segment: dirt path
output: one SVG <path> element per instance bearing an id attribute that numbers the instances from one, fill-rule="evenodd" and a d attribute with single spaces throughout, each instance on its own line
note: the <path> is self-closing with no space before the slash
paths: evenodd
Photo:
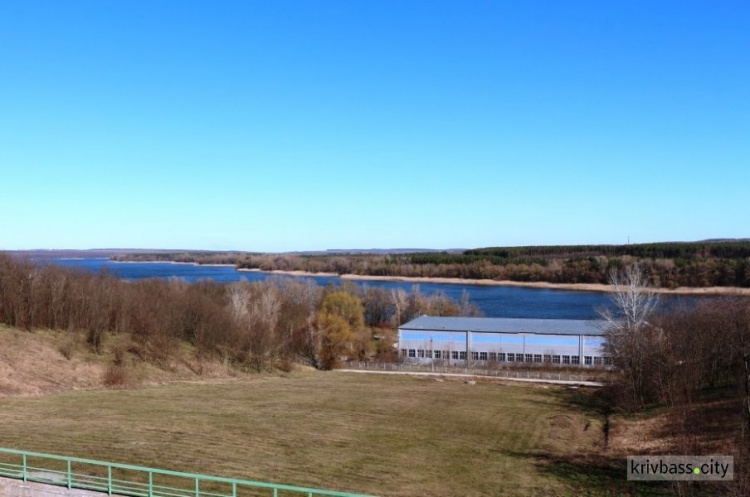
<path id="1" fill-rule="evenodd" d="M 525 378 L 514 378 L 498 377 L 479 375 L 452 373 L 411 372 L 391 371 L 378 371 L 347 369 L 337 369 L 334 371 L 352 373 L 375 374 L 406 375 L 417 376 L 452 377 L 476 379 L 500 381 L 549 384 L 572 386 L 601 387 L 605 385 L 600 382 L 568 380 L 556 380 Z"/>

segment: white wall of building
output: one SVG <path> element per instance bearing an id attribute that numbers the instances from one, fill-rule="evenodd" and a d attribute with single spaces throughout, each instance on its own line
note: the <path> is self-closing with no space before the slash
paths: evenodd
<path id="1" fill-rule="evenodd" d="M 402 359 L 417 362 L 429 362 L 435 359 L 459 363 L 474 362 L 515 362 L 591 366 L 603 365 L 608 362 L 603 350 L 603 337 L 588 335 L 566 335 L 522 333 L 476 332 L 464 332 L 433 330 L 416 331 L 410 330 L 399 330 L 399 351 Z"/>

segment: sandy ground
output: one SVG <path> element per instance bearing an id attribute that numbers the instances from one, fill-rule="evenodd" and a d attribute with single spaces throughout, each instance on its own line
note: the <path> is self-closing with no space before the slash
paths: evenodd
<path id="1" fill-rule="evenodd" d="M 339 275 L 335 273 L 321 272 L 313 273 L 299 270 L 291 271 L 274 270 L 272 271 L 264 271 L 255 268 L 251 269 L 244 268 L 240 268 L 236 271 L 247 272 L 256 272 L 268 274 L 290 275 L 293 276 L 310 276 L 333 277 L 339 277 Z M 349 275 L 341 276 L 343 278 Z"/>
<path id="2" fill-rule="evenodd" d="M 258 269 L 238 269 L 238 271 L 261 272 L 268 274 L 275 274 L 297 276 L 316 276 L 339 277 L 343 280 L 376 281 L 393 281 L 423 283 L 454 284 L 488 286 L 508 286 L 530 288 L 594 292 L 613 292 L 613 286 L 602 284 L 570 284 L 543 282 L 521 282 L 502 280 L 449 278 L 413 277 L 361 275 L 349 274 L 340 275 L 333 273 L 311 273 L 303 271 L 262 271 Z M 709 287 L 703 288 L 679 287 L 675 289 L 667 289 L 661 288 L 655 289 L 656 293 L 671 295 L 724 295 L 735 294 L 750 295 L 750 288 L 726 287 Z"/>

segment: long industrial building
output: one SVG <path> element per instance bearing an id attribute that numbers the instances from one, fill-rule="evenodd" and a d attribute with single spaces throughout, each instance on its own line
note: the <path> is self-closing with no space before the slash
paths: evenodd
<path id="1" fill-rule="evenodd" d="M 603 321 L 592 320 L 439 317 L 421 316 L 399 327 L 399 346 L 401 359 L 406 362 L 427 363 L 435 361 L 465 365 L 480 363 L 524 363 L 590 367 L 611 365 L 610 359 L 603 351 Z"/>

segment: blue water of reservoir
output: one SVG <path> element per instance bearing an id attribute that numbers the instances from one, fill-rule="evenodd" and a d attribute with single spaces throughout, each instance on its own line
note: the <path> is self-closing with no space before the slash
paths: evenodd
<path id="1" fill-rule="evenodd" d="M 581 319 L 594 319 L 598 318 L 597 309 L 611 304 L 607 293 L 513 287 L 509 286 L 490 286 L 465 284 L 417 283 L 423 294 L 441 292 L 458 301 L 463 291 L 468 292 L 470 300 L 478 306 L 487 317 Z M 311 276 L 290 276 L 255 272 L 239 271 L 229 266 L 202 266 L 187 264 L 159 263 L 115 262 L 108 259 L 55 259 L 50 262 L 67 267 L 80 268 L 94 272 L 105 270 L 118 277 L 129 280 L 152 278 L 181 278 L 192 283 L 200 279 L 211 279 L 218 282 L 257 281 L 272 278 L 299 278 L 313 281 L 324 286 L 330 283 L 340 285 L 342 281 L 339 277 Z M 416 283 L 409 282 L 348 280 L 361 286 L 394 289 L 400 288 L 410 292 Z M 677 300 L 675 296 L 668 300 Z"/>

